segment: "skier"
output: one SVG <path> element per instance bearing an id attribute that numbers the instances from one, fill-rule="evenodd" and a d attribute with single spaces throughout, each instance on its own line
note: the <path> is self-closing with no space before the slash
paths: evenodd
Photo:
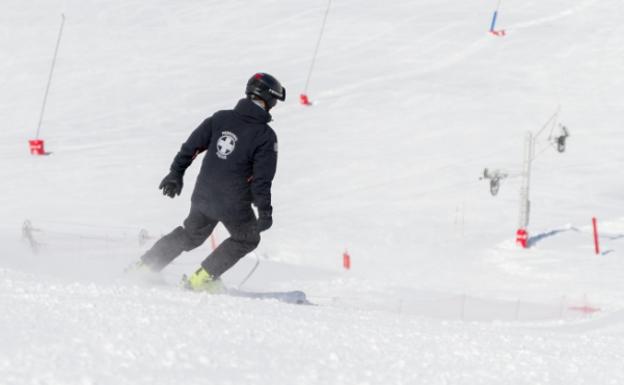
<path id="1" fill-rule="evenodd" d="M 219 277 L 239 260 L 257 247 L 260 241 L 260 233 L 272 227 L 271 185 L 276 171 L 277 155 L 277 136 L 268 124 L 272 119 L 269 111 L 280 101 L 285 101 L 286 89 L 272 76 L 265 73 L 257 73 L 250 78 L 246 87 L 246 98 L 240 100 L 233 110 L 218 111 L 195 129 L 174 158 L 169 174 L 163 179 L 159 187 L 165 195 L 173 198 L 181 193 L 183 185 L 183 175 L 197 155 L 206 151 L 191 199 L 190 213 L 181 226 L 161 238 L 141 258 L 134 268 L 142 270 L 160 271 L 184 251 L 189 251 L 201 245 L 210 235 L 218 222 L 222 222 L 231 235 L 213 251 L 187 280 L 186 286 L 195 291 L 219 292 L 222 288 Z M 252 204 L 258 209 L 257 219 L 252 209 Z"/>

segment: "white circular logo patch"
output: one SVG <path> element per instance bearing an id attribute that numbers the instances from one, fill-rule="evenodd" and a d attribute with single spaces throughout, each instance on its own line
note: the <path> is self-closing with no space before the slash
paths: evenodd
<path id="1" fill-rule="evenodd" d="M 217 149 L 217 156 L 222 159 L 226 159 L 235 149 L 237 139 L 236 135 L 227 131 L 222 133 L 222 136 L 218 140 L 216 145 Z"/>

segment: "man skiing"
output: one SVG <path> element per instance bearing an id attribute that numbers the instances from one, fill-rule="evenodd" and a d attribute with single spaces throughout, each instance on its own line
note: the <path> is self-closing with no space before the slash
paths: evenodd
<path id="1" fill-rule="evenodd" d="M 269 111 L 280 101 L 285 101 L 286 89 L 272 76 L 265 73 L 257 73 L 250 78 L 246 87 L 246 98 L 240 100 L 233 110 L 218 111 L 195 129 L 174 158 L 169 174 L 163 179 L 159 187 L 165 195 L 173 198 L 182 192 L 184 172 L 199 153 L 206 152 L 192 195 L 190 213 L 181 226 L 161 238 L 141 258 L 137 267 L 159 272 L 184 251 L 189 251 L 201 245 L 210 235 L 218 222 L 222 222 L 231 235 L 211 253 L 188 279 L 186 286 L 195 291 L 217 292 L 221 289 L 219 277 L 239 260 L 257 247 L 260 241 L 260 233 L 272 227 L 271 185 L 276 171 L 277 155 L 277 136 L 268 124 L 272 119 Z M 252 204 L 258 209 L 257 219 L 252 209 Z"/>

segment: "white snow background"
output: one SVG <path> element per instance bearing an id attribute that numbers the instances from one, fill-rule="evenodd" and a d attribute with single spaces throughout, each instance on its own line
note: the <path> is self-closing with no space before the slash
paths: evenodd
<path id="1" fill-rule="evenodd" d="M 620 384 L 624 382 L 624 231 L 623 124 L 624 118 L 624 6 L 620 0 L 502 1 L 497 27 L 506 30 L 505 38 L 486 33 L 497 1 L 466 0 L 378 1 L 333 0 L 308 93 L 315 106 L 298 104 L 327 4 L 326 0 L 185 1 L 4 0 L 0 22 L 0 384 L 496 384 Z M 171 201 L 156 190 L 180 145 L 203 119 L 219 109 L 232 108 L 243 93 L 245 82 L 256 70 L 273 74 L 287 87 L 287 100 L 272 111 L 281 149 L 273 189 L 274 227 L 265 233 L 258 249 L 223 276 L 226 283 L 237 287 L 259 258 L 259 269 L 241 288 L 254 291 L 304 290 L 315 306 L 184 292 L 175 286 L 181 274 L 192 272 L 211 249 L 210 242 L 182 256 L 163 272 L 167 285 L 141 284 L 124 279 L 123 269 L 138 258 L 155 240 L 139 245 L 140 229 L 155 238 L 179 225 L 186 216 L 199 160 L 188 170 L 182 195 Z M 525 131 L 537 132 L 559 107 L 558 120 L 570 130 L 566 152 L 559 153 L 548 143 L 549 129 L 538 138 L 531 183 L 531 248 L 523 251 L 514 244 L 519 208 L 520 175 Z M 62 13 L 66 21 L 41 133 L 51 156 L 30 156 L 27 141 L 34 138 Z M 509 172 L 496 198 L 479 177 L 485 167 Z M 40 248 L 35 254 L 20 232 L 28 219 Z M 595 256 L 590 218 L 597 217 L 602 252 Z M 351 253 L 352 269 L 342 269 L 342 252 Z M 216 242 L 228 236 L 219 226 Z"/>

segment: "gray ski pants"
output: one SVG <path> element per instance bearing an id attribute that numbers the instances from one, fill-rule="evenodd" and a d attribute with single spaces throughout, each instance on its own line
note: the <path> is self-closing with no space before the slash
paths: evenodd
<path id="1" fill-rule="evenodd" d="M 192 206 L 188 217 L 184 220 L 183 225 L 176 228 L 170 233 L 160 239 L 141 257 L 142 261 L 155 271 L 160 271 L 175 259 L 184 251 L 190 251 L 202 245 L 212 232 L 218 223 L 222 222 L 231 236 L 225 240 L 201 263 L 202 267 L 210 273 L 215 278 L 219 277 L 247 254 L 255 249 L 260 241 L 260 235 L 257 228 L 257 221 L 250 207 L 249 220 L 232 222 L 225 220 L 221 221 L 207 216 Z"/>

